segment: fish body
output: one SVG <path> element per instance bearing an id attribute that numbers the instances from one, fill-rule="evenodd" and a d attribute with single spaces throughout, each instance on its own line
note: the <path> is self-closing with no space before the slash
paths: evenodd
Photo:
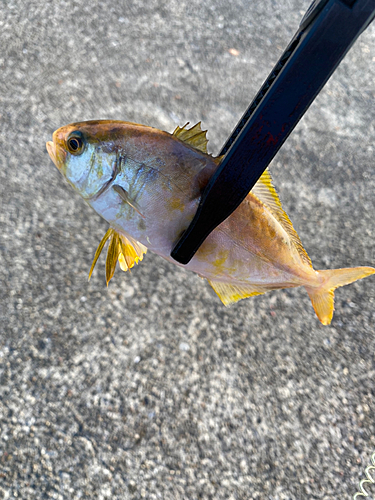
<path id="1" fill-rule="evenodd" d="M 318 317 L 323 324 L 329 324 L 333 316 L 333 289 L 374 273 L 375 268 L 367 267 L 322 271 L 315 271 L 291 222 L 282 207 L 267 170 L 237 209 L 210 234 L 187 265 L 181 265 L 169 257 L 172 249 L 194 217 L 203 190 L 220 163 L 220 159 L 207 154 L 207 139 L 199 124 L 191 128 L 178 127 L 172 135 L 150 127 L 119 121 L 92 121 L 72 124 L 58 129 L 53 135 L 53 141 L 47 143 L 47 149 L 55 164 L 70 184 L 98 214 L 110 224 L 110 228 L 98 248 L 90 274 L 106 240 L 110 240 L 106 262 L 107 284 L 113 275 L 117 260 L 123 270 L 127 270 L 140 260 L 148 249 L 174 263 L 194 272 L 207 279 L 225 304 L 275 289 L 304 286 L 309 294 Z"/>

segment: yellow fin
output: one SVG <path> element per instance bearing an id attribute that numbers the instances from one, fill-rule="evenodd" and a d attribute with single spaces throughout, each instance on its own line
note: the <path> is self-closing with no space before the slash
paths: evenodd
<path id="1" fill-rule="evenodd" d="M 119 237 L 118 233 L 114 231 L 107 250 L 106 265 L 106 281 L 107 287 L 114 274 L 118 258 L 120 254 L 120 250 Z"/>
<path id="2" fill-rule="evenodd" d="M 108 238 L 110 241 L 107 252 L 106 263 L 106 281 L 108 285 L 114 274 L 117 261 L 119 261 L 120 268 L 124 271 L 126 271 L 143 259 L 143 255 L 147 252 L 147 248 L 142 244 L 129 236 L 125 236 L 117 232 L 113 228 L 109 228 L 99 245 L 95 253 L 94 259 L 89 274 L 89 281 L 90 279 L 94 268 Z"/>
<path id="3" fill-rule="evenodd" d="M 142 244 L 129 236 L 119 235 L 120 246 L 121 248 L 121 252 L 119 256 L 119 263 L 122 270 L 125 271 L 132 268 L 134 265 L 143 260 L 143 255 L 147 253 L 147 248 Z"/>
<path id="4" fill-rule="evenodd" d="M 201 122 L 199 122 L 194 126 L 189 129 L 187 127 L 189 124 L 189 122 L 182 127 L 177 126 L 172 135 L 173 135 L 182 141 L 207 154 L 207 146 L 208 140 L 206 136 L 207 131 L 203 131 L 201 128 Z"/>
<path id="5" fill-rule="evenodd" d="M 96 251 L 94 257 L 89 273 L 88 280 L 90 280 L 93 271 L 95 267 L 97 261 L 101 253 L 106 242 L 111 236 L 114 230 L 111 228 L 109 228 L 102 239 L 98 246 Z"/>
<path id="6" fill-rule="evenodd" d="M 305 263 L 312 267 L 311 261 L 303 246 L 301 241 L 288 216 L 283 209 L 278 195 L 273 185 L 271 176 L 269 171 L 267 168 L 251 190 L 251 194 L 256 196 L 260 201 L 268 207 L 287 233 L 291 239 L 300 256 Z"/>
<path id="7" fill-rule="evenodd" d="M 216 164 L 219 165 L 222 161 L 225 155 L 221 155 L 221 156 L 214 157 L 213 159 Z"/>
<path id="8" fill-rule="evenodd" d="M 242 284 L 230 284 L 222 282 L 208 280 L 210 284 L 224 305 L 226 306 L 230 304 L 249 297 L 259 295 L 264 293 L 268 291 L 266 288 L 259 285 L 258 286 Z"/>
<path id="9" fill-rule="evenodd" d="M 323 284 L 317 288 L 311 287 L 305 287 L 310 298 L 314 309 L 319 319 L 324 326 L 330 324 L 333 316 L 334 308 L 334 290 L 339 287 L 346 285 L 375 273 L 375 269 L 371 267 L 357 267 L 355 268 L 347 268 L 330 270 L 318 271 L 319 275 L 323 276 L 325 280 Z"/>

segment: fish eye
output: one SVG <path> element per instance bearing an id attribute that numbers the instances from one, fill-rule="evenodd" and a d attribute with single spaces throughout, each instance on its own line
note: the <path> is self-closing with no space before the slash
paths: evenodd
<path id="1" fill-rule="evenodd" d="M 78 155 L 82 153 L 84 145 L 83 136 L 81 132 L 77 131 L 75 131 L 69 136 L 66 142 L 67 143 L 67 147 L 70 153 L 74 155 Z"/>

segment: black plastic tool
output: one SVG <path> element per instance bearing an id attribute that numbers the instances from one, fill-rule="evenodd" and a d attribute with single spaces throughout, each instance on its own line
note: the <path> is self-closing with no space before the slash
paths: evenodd
<path id="1" fill-rule="evenodd" d="M 171 253 L 172 258 L 183 264 L 187 264 L 208 235 L 238 207 L 254 185 L 352 45 L 363 30 L 368 26 L 375 16 L 375 0 L 320 0 L 312 3 L 302 20 L 299 29 L 221 151 L 225 156 L 221 164 L 204 191 L 197 211 L 191 223 L 182 236 Z"/>

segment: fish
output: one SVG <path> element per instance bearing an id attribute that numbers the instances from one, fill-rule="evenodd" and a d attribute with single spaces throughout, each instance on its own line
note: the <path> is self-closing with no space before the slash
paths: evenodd
<path id="1" fill-rule="evenodd" d="M 375 273 L 374 267 L 360 267 L 326 270 L 315 270 L 288 216 L 284 210 L 267 169 L 237 209 L 208 236 L 189 263 L 184 265 L 173 260 L 170 254 L 175 245 L 194 217 L 203 191 L 223 159 L 207 154 L 207 131 L 201 129 L 201 121 L 190 128 L 188 124 L 176 128 L 172 134 L 148 126 L 117 120 L 96 120 L 74 123 L 58 128 L 46 146 L 50 158 L 69 184 L 110 226 L 96 251 L 89 275 L 89 279 L 107 240 L 106 277 L 107 285 L 114 275 L 117 262 L 123 271 L 128 271 L 141 261 L 148 249 L 172 263 L 194 272 L 208 281 L 225 306 L 245 298 L 263 294 L 269 291 L 303 286 L 307 292 L 318 318 L 323 325 L 330 325 L 333 315 L 335 289 Z"/>

